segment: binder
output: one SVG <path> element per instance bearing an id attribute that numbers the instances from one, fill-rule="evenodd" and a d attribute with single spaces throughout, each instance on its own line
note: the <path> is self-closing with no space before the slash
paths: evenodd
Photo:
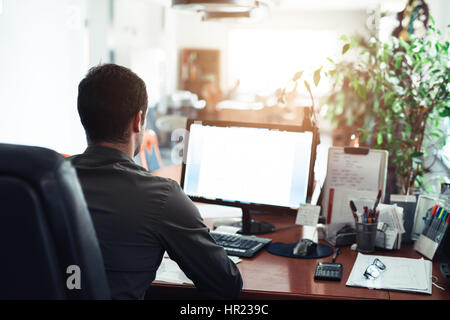
<path id="1" fill-rule="evenodd" d="M 322 202 L 322 214 L 325 218 L 327 224 L 333 223 L 333 216 L 335 221 L 343 215 L 350 214 L 350 210 L 343 212 L 342 206 L 335 210 L 333 209 L 333 205 L 337 203 L 342 203 L 343 199 L 336 199 L 350 193 L 370 194 L 374 193 L 376 198 L 378 190 L 382 189 L 382 199 L 384 198 L 386 183 L 388 160 L 388 151 L 365 148 L 343 147 L 329 147 L 328 154 L 327 173 L 323 189 Z"/>

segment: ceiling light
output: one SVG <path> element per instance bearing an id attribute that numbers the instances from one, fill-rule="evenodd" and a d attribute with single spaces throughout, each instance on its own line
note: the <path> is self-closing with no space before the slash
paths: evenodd
<path id="1" fill-rule="evenodd" d="M 258 2 L 258 6 L 252 9 L 246 11 L 236 12 L 225 12 L 207 11 L 203 12 L 202 17 L 202 21 L 207 21 L 230 22 L 255 22 L 261 20 L 266 17 L 267 17 L 269 13 L 269 9 L 267 4 L 262 2 Z"/>
<path id="2" fill-rule="evenodd" d="M 194 11 L 215 12 L 245 12 L 258 6 L 258 1 L 254 0 L 172 0 L 172 7 L 176 9 L 190 10 Z"/>

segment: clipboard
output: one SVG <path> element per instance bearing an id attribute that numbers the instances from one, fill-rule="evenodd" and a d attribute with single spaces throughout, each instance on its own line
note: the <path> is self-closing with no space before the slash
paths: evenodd
<path id="1" fill-rule="evenodd" d="M 388 151 L 361 147 L 330 147 L 328 151 L 327 173 L 322 192 L 322 214 L 326 220 L 326 224 L 333 224 L 333 215 L 341 215 L 345 213 L 341 212 L 333 212 L 333 205 L 336 201 L 336 195 L 342 196 L 342 192 L 336 192 L 337 188 L 341 189 L 345 189 L 349 192 L 355 189 L 355 193 L 360 192 L 374 192 L 376 197 L 378 190 L 382 190 L 382 200 L 385 194 L 388 162 Z M 350 208 L 347 213 L 351 216 Z"/>

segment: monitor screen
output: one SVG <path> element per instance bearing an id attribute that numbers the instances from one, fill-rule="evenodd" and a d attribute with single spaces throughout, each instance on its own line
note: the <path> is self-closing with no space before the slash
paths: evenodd
<path id="1" fill-rule="evenodd" d="M 185 193 L 192 198 L 201 199 L 218 200 L 222 202 L 266 205 L 284 207 L 295 209 L 306 202 L 311 162 L 311 156 L 313 141 L 313 133 L 309 131 L 302 131 L 288 130 L 282 126 L 268 128 L 253 126 L 249 124 L 241 125 L 230 123 L 220 125 L 197 122 L 192 122 L 188 128 L 189 132 L 182 182 Z"/>

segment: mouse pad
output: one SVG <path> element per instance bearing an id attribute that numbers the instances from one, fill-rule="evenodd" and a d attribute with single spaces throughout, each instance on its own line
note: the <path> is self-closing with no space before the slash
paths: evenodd
<path id="1" fill-rule="evenodd" d="M 272 254 L 286 257 L 299 258 L 307 258 L 305 259 L 314 258 L 321 258 L 329 256 L 333 253 L 333 248 L 329 246 L 324 244 L 318 243 L 315 251 L 311 255 L 303 256 L 296 256 L 292 253 L 294 248 L 297 243 L 288 243 L 276 242 L 271 244 L 267 247 L 267 251 Z"/>

